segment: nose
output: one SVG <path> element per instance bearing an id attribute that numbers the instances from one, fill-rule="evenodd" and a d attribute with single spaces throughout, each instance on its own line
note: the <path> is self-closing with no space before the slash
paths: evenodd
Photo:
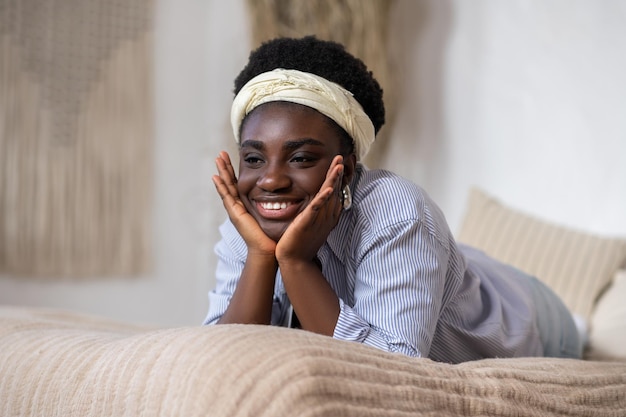
<path id="1" fill-rule="evenodd" d="M 286 171 L 286 169 L 279 164 L 270 164 L 263 169 L 257 181 L 257 186 L 265 191 L 274 193 L 280 191 L 288 189 L 292 184 L 291 179 Z"/>

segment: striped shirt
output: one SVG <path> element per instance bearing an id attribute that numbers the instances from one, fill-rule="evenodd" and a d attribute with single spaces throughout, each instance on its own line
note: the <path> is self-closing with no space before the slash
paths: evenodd
<path id="1" fill-rule="evenodd" d="M 353 204 L 349 210 L 343 212 L 339 222 L 318 252 L 323 274 L 339 298 L 340 311 L 333 338 L 364 343 L 387 351 L 452 363 L 491 357 L 539 356 L 543 352 L 537 328 L 529 277 L 512 267 L 499 263 L 476 250 L 456 243 L 443 214 L 437 206 L 419 186 L 388 171 L 367 169 L 359 164 L 351 186 L 353 193 Z M 209 311 L 204 324 L 214 324 L 225 311 L 234 292 L 248 253 L 245 243 L 232 224 L 227 220 L 220 228 L 222 238 L 214 248 L 218 257 L 216 288 L 209 293 Z M 278 270 L 275 286 L 272 319 L 273 325 L 285 325 L 289 319 L 290 304 Z"/>

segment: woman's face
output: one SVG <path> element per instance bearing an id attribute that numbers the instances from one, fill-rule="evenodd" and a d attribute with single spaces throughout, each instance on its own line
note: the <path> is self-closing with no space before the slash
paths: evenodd
<path id="1" fill-rule="evenodd" d="M 341 135 L 339 129 L 325 116 L 313 109 L 297 104 L 282 102 L 271 102 L 259 106 L 250 113 L 244 122 L 241 132 L 239 174 L 237 185 L 240 197 L 249 212 L 257 221 L 266 234 L 277 242 L 291 222 L 312 200 L 318 192 L 326 177 L 327 172 L 334 157 L 341 153 Z M 344 181 L 353 172 L 353 168 L 344 170 Z M 349 164 L 355 158 L 346 158 L 344 164 Z"/>

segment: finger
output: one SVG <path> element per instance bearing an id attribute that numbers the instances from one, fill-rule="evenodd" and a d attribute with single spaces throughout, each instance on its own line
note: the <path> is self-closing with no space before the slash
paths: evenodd
<path id="1" fill-rule="evenodd" d="M 327 176 L 321 187 L 320 191 L 314 200 L 314 204 L 312 208 L 319 210 L 324 206 L 335 217 L 342 207 L 341 194 L 341 187 L 342 183 L 344 166 L 343 165 L 343 158 L 341 155 L 337 155 L 333 160 L 327 172 Z"/>
<path id="2" fill-rule="evenodd" d="M 224 162 L 227 169 L 229 173 L 232 178 L 236 178 L 236 174 L 229 155 L 226 151 L 220 151 L 219 156 Z"/>
<path id="3" fill-rule="evenodd" d="M 320 190 L 313 199 L 309 205 L 312 210 L 317 211 L 321 210 L 328 202 L 332 198 L 335 193 L 334 187 L 325 187 Z"/>
<path id="4" fill-rule="evenodd" d="M 235 198 L 231 193 L 228 187 L 223 178 L 218 175 L 214 175 L 212 178 L 213 182 L 218 193 L 226 205 L 227 200 L 231 205 Z"/>
<path id="5" fill-rule="evenodd" d="M 238 194 L 237 187 L 236 188 L 237 181 L 232 164 L 230 161 L 229 155 L 225 152 L 222 151 L 216 159 L 216 165 L 219 175 L 222 179 L 226 187 L 228 187 L 229 193 L 234 196 Z"/>
<path id="6" fill-rule="evenodd" d="M 216 164 L 220 173 L 221 177 L 229 178 L 231 183 L 236 183 L 236 175 L 228 153 L 221 151 L 216 160 Z"/>
<path id="7" fill-rule="evenodd" d="M 212 178 L 217 191 L 221 198 L 225 209 L 231 220 L 236 224 L 239 217 L 248 213 L 243 204 L 237 195 L 232 195 L 221 177 L 215 174 Z"/>
<path id="8" fill-rule="evenodd" d="M 216 163 L 218 166 L 218 173 L 215 177 L 219 178 L 219 183 L 223 188 L 224 192 L 234 197 L 238 197 L 238 191 L 236 185 L 233 178 L 225 171 L 225 167 L 221 164 L 224 162 L 219 162 L 216 159 Z"/>
<path id="9" fill-rule="evenodd" d="M 331 187 L 337 190 L 337 186 L 341 184 L 341 180 L 343 173 L 344 167 L 342 163 L 343 159 L 339 154 L 338 156 L 334 158 L 327 172 L 326 177 L 320 189 L 323 189 L 327 187 Z"/>
<path id="10" fill-rule="evenodd" d="M 343 172 L 343 158 L 341 155 L 337 155 L 333 160 L 327 172 L 327 179 L 328 177 L 332 177 L 335 175 L 344 173 Z"/>
<path id="11" fill-rule="evenodd" d="M 318 203 L 327 204 L 334 196 L 336 201 L 340 195 L 340 190 L 343 174 L 343 166 L 341 163 L 342 159 L 340 155 L 333 160 L 327 172 L 327 176 L 314 200 Z M 318 207 L 317 203 L 316 207 Z"/>
<path id="12" fill-rule="evenodd" d="M 311 227 L 322 230 L 334 227 L 338 220 L 342 210 L 342 204 L 334 189 L 329 186 L 318 193 L 309 206 L 309 210 L 305 210 L 302 214 L 303 216 L 302 220 Z"/>
<path id="13" fill-rule="evenodd" d="M 335 166 L 339 165 L 343 165 L 343 156 L 341 155 L 336 155 L 331 162 L 331 164 L 328 171 L 329 173 Z"/>
<path id="14" fill-rule="evenodd" d="M 336 198 L 333 199 L 333 208 L 335 212 L 343 208 L 343 197 L 342 193 L 343 179 L 344 168 L 343 164 L 338 166 L 337 173 L 334 185 L 334 194 Z"/>

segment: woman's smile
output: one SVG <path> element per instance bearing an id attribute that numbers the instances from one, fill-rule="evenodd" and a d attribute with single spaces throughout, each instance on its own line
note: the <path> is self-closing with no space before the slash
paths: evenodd
<path id="1" fill-rule="evenodd" d="M 293 220 L 304 207 L 301 208 L 301 204 L 295 203 L 291 201 L 255 201 L 256 210 L 261 217 L 273 220 Z"/>

